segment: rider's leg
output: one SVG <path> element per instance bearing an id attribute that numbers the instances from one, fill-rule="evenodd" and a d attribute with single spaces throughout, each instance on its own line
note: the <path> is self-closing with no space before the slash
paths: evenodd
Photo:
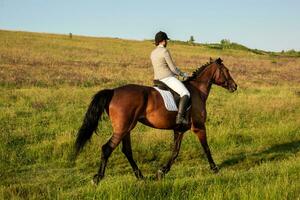
<path id="1" fill-rule="evenodd" d="M 179 104 L 177 117 L 176 118 L 176 124 L 187 124 L 189 123 L 187 119 L 185 117 L 186 112 L 188 105 L 189 100 L 189 96 L 188 95 L 184 95 L 186 96 L 181 97 Z"/>
<path id="2" fill-rule="evenodd" d="M 181 96 L 178 109 L 178 113 L 176 119 L 176 124 L 188 124 L 188 120 L 185 119 L 185 115 L 187 108 L 189 100 L 190 94 L 188 90 L 186 88 L 183 83 L 174 77 L 168 77 L 160 80 L 173 90 Z"/>

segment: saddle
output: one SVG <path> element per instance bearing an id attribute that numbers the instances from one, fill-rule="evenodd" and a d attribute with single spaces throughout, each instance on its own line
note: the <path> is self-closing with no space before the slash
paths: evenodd
<path id="1" fill-rule="evenodd" d="M 177 106 L 177 108 L 180 100 L 180 97 L 175 91 L 170 88 L 164 83 L 158 80 L 153 80 L 154 86 L 155 87 L 159 88 L 159 89 L 171 92 L 171 93 L 173 96 L 175 102 Z"/>
<path id="2" fill-rule="evenodd" d="M 153 80 L 154 87 L 156 87 L 160 89 L 161 90 L 169 91 L 172 95 L 174 99 L 176 106 L 178 107 L 180 101 L 180 97 L 178 93 L 177 93 L 166 85 L 166 84 L 158 80 Z M 187 110 L 189 110 L 191 104 L 191 100 L 190 98 L 189 105 L 189 106 Z"/>

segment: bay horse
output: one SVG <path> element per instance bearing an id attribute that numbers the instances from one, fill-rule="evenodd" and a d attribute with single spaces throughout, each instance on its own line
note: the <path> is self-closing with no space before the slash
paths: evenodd
<path id="1" fill-rule="evenodd" d="M 179 153 L 182 139 L 185 132 L 190 129 L 196 134 L 203 148 L 208 160 L 210 167 L 213 172 L 218 172 L 218 168 L 213 159 L 207 142 L 205 125 L 206 117 L 206 103 L 212 84 L 215 84 L 225 88 L 231 92 L 233 92 L 237 89 L 237 85 L 230 75 L 229 71 L 220 58 L 214 60 L 210 59 L 208 63 L 199 68 L 189 77 L 183 82 L 191 94 L 191 108 L 186 115 L 190 123 L 186 126 L 180 126 L 176 125 L 175 120 L 177 112 L 166 110 L 163 100 L 159 92 L 152 87 L 130 84 L 112 89 L 104 89 L 95 94 L 89 106 L 81 127 L 78 132 L 75 144 L 75 155 L 77 156 L 91 136 L 97 129 L 99 119 L 105 110 L 112 124 L 113 132 L 111 138 L 102 147 L 102 152 L 100 166 L 98 173 L 94 176 L 92 182 L 96 185 L 104 176 L 108 159 L 115 148 L 122 142 L 122 151 L 127 158 L 136 176 L 139 180 L 144 178 L 141 172 L 133 158 L 131 145 L 130 132 L 136 125 L 138 121 L 148 126 L 158 129 L 174 130 L 174 146 L 171 156 L 168 161 L 156 174 L 157 178 L 160 179 L 169 171 Z"/>

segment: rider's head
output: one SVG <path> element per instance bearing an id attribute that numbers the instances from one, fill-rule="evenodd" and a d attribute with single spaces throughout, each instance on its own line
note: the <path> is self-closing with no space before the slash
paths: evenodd
<path id="1" fill-rule="evenodd" d="M 162 45 L 166 47 L 167 45 L 167 40 L 170 40 L 165 32 L 159 31 L 155 36 L 155 45 L 157 46 L 161 44 Z"/>

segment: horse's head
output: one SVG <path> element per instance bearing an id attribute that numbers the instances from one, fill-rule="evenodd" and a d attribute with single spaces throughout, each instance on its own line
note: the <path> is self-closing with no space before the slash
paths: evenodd
<path id="1" fill-rule="evenodd" d="M 212 79 L 212 83 L 213 83 L 220 86 L 225 88 L 231 92 L 233 92 L 237 90 L 237 85 L 230 75 L 229 71 L 225 65 L 223 64 L 221 59 L 219 58 L 214 61 L 211 58 L 210 61 L 212 65 L 213 63 L 216 67 L 216 69 L 215 71 Z"/>

